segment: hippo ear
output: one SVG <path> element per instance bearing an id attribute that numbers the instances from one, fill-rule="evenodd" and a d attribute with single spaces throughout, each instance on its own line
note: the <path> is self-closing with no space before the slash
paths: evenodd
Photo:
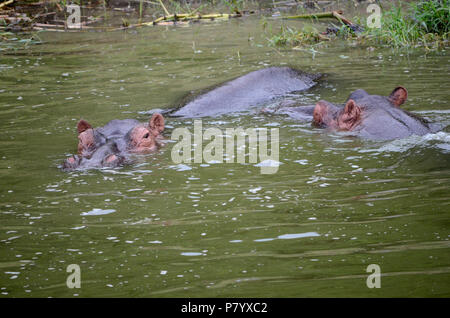
<path id="1" fill-rule="evenodd" d="M 317 102 L 314 108 L 313 113 L 313 123 L 312 121 L 313 126 L 321 128 L 322 127 L 326 126 L 326 118 L 328 114 L 328 108 L 326 104 L 326 102 L 321 100 Z"/>
<path id="2" fill-rule="evenodd" d="M 404 87 L 400 86 L 398 87 L 396 87 L 390 95 L 389 97 L 389 101 L 398 107 L 404 103 L 407 100 L 408 94 L 407 90 Z"/>
<path id="3" fill-rule="evenodd" d="M 88 122 L 84 120 L 80 120 L 77 125 L 77 129 L 79 134 L 87 130 L 92 128 L 92 127 Z"/>
<path id="4" fill-rule="evenodd" d="M 154 113 L 149 122 L 149 125 L 150 129 L 155 136 L 159 135 L 164 129 L 165 125 L 164 122 L 164 118 L 161 114 L 157 113 Z"/>
<path id="5" fill-rule="evenodd" d="M 345 118 L 348 122 L 349 121 L 355 122 L 359 120 L 361 115 L 361 108 L 356 104 L 354 100 L 350 99 L 346 104 L 344 108 L 344 112 Z"/>

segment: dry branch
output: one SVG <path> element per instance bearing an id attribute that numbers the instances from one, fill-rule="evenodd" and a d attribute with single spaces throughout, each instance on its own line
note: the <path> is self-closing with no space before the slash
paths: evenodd
<path id="1" fill-rule="evenodd" d="M 15 1 L 13 0 L 9 0 L 0 4 L 0 9 L 3 8 L 3 7 L 13 3 Z"/>
<path id="2" fill-rule="evenodd" d="M 338 10 L 338 11 L 325 12 L 321 13 L 303 14 L 305 15 L 289 16 L 284 18 L 287 19 L 305 19 L 311 18 L 315 19 L 324 18 L 334 18 L 341 22 L 341 23 L 346 25 L 350 27 L 353 31 L 358 32 L 362 31 L 363 29 L 362 27 L 358 25 L 353 23 L 353 22 L 342 15 L 343 11 L 342 10 Z"/>
<path id="3" fill-rule="evenodd" d="M 320 13 L 304 14 L 303 15 L 289 16 L 283 18 L 288 19 L 296 19 L 321 18 L 333 18 L 337 17 L 335 15 L 336 12 L 339 15 L 343 14 L 343 11 L 341 10 L 337 11 L 327 12 Z"/>

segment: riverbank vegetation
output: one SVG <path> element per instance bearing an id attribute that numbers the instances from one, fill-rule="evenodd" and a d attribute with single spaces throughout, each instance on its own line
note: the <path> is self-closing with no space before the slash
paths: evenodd
<path id="1" fill-rule="evenodd" d="M 412 47 L 417 46 L 434 47 L 448 45 L 448 40 L 450 29 L 450 0 L 433 0 L 431 1 L 421 1 L 417 3 L 412 3 L 404 10 L 400 7 L 394 6 L 382 15 L 382 25 L 380 29 L 369 29 L 364 35 L 370 38 L 373 42 L 398 47 Z"/>
<path id="2" fill-rule="evenodd" d="M 345 23 L 338 25 L 333 23 L 326 30 L 321 32 L 316 27 L 307 27 L 299 30 L 282 24 L 279 32 L 275 33 L 268 32 L 268 42 L 274 46 L 290 46 L 297 47 L 307 45 L 319 45 L 325 41 L 338 40 L 353 40 L 361 44 L 397 47 L 423 47 L 431 49 L 448 46 L 450 22 L 450 0 L 423 0 L 415 2 L 407 3 L 402 6 L 394 4 L 388 9 L 382 10 L 380 20 L 381 26 L 372 28 L 367 27 L 367 18 L 353 17 L 357 25 L 366 27 L 355 30 Z M 300 18 L 309 17 L 311 21 L 317 21 L 322 17 L 311 14 Z"/>
<path id="3" fill-rule="evenodd" d="M 70 3 L 81 6 L 81 28 L 85 31 L 109 31 L 154 25 L 185 24 L 202 21 L 223 21 L 233 17 L 244 17 L 254 13 L 260 16 L 268 44 L 273 46 L 298 48 L 325 45 L 331 41 L 345 41 L 363 45 L 401 47 L 424 47 L 430 49 L 448 46 L 450 11 L 449 5 L 450 0 L 424 0 L 400 2 L 396 1 L 376 1 L 381 7 L 381 28 L 367 28 L 367 14 L 365 10 L 348 19 L 347 12 L 340 11 L 336 6 L 366 8 L 370 2 L 357 0 L 323 1 L 307 0 L 269 1 L 243 0 L 77 0 L 69 1 L 65 0 L 0 0 L 0 50 L 18 45 L 23 47 L 40 42 L 38 32 L 43 30 L 64 32 L 71 31 L 67 26 L 68 13 L 65 7 Z M 300 19 L 307 22 L 300 27 L 292 25 L 288 20 L 293 21 Z"/>

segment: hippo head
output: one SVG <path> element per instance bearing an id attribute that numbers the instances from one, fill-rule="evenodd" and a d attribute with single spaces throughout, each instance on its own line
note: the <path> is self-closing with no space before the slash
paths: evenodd
<path id="1" fill-rule="evenodd" d="M 407 90 L 402 87 L 396 87 L 389 97 L 374 95 L 370 95 L 365 91 L 361 89 L 357 90 L 351 94 L 343 108 L 338 107 L 331 103 L 323 100 L 316 103 L 313 114 L 313 126 L 320 128 L 329 128 L 342 131 L 352 131 L 362 122 L 364 110 L 367 108 L 380 107 L 399 107 L 407 100 Z"/>
<path id="2" fill-rule="evenodd" d="M 357 90 L 350 95 L 343 107 L 337 106 L 329 102 L 322 100 L 316 103 L 314 108 L 312 125 L 319 128 L 326 128 L 337 131 L 354 131 L 363 137 L 367 137 L 371 139 L 389 139 L 402 138 L 414 134 L 422 135 L 430 131 L 424 120 L 400 108 L 401 105 L 406 101 L 408 94 L 407 90 L 403 87 L 396 87 L 389 96 L 370 95 L 365 91 L 361 89 Z"/>
<path id="3" fill-rule="evenodd" d="M 164 129 L 164 118 L 161 114 L 155 113 L 151 118 L 148 123 L 141 123 L 136 120 L 129 119 L 121 120 L 113 120 L 104 126 L 97 128 L 93 128 L 86 120 L 80 120 L 77 125 L 78 137 L 78 155 L 68 158 L 64 163 L 63 167 L 66 171 L 81 168 L 115 167 L 125 162 L 128 154 L 133 153 L 141 154 L 150 152 L 154 150 L 158 147 L 158 139 Z"/>

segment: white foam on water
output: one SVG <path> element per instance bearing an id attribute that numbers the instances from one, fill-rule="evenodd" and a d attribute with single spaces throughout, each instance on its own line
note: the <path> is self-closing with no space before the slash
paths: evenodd
<path id="1" fill-rule="evenodd" d="M 87 212 L 83 212 L 80 214 L 84 216 L 89 215 L 104 215 L 116 212 L 116 210 L 114 209 L 99 209 L 95 208 L 92 210 Z"/>
<path id="2" fill-rule="evenodd" d="M 250 189 L 249 188 L 249 192 L 253 193 L 254 194 L 255 194 L 263 188 L 261 187 L 258 187 Z"/>
<path id="3" fill-rule="evenodd" d="M 302 165 L 306 165 L 308 164 L 308 160 L 306 159 L 302 159 L 300 160 L 295 160 L 294 162 L 298 163 Z"/>
<path id="4" fill-rule="evenodd" d="M 316 237 L 321 235 L 316 232 L 308 232 L 304 233 L 288 234 L 286 234 L 278 236 L 278 239 L 293 239 L 309 237 Z"/>
<path id="5" fill-rule="evenodd" d="M 203 253 L 195 252 L 182 252 L 181 255 L 186 256 L 199 256 L 204 255 Z"/>
<path id="6" fill-rule="evenodd" d="M 275 239 L 273 238 L 266 238 L 262 239 L 257 239 L 253 241 L 255 242 L 263 242 L 272 241 Z"/>
<path id="7" fill-rule="evenodd" d="M 294 239 L 310 237 L 317 237 L 321 235 L 316 232 L 304 232 L 306 233 L 301 233 L 287 234 L 281 235 L 276 238 L 265 238 L 252 240 L 255 242 L 264 242 L 273 241 L 279 239 L 285 240 L 288 239 Z"/>
<path id="8" fill-rule="evenodd" d="M 177 171 L 185 171 L 192 170 L 192 167 L 191 167 L 187 165 L 181 164 L 179 164 L 174 166 L 170 166 L 168 167 Z"/>
<path id="9" fill-rule="evenodd" d="M 444 132 L 440 132 L 427 134 L 422 136 L 414 135 L 408 137 L 403 139 L 399 139 L 391 141 L 378 148 L 370 149 L 363 149 L 359 150 L 360 153 L 377 152 L 398 152 L 402 153 L 407 151 L 415 147 L 436 147 L 445 151 L 446 152 L 450 152 L 450 133 Z"/>
<path id="10" fill-rule="evenodd" d="M 254 165 L 256 167 L 277 167 L 281 165 L 282 163 L 278 161 L 270 159 L 268 159 Z"/>

